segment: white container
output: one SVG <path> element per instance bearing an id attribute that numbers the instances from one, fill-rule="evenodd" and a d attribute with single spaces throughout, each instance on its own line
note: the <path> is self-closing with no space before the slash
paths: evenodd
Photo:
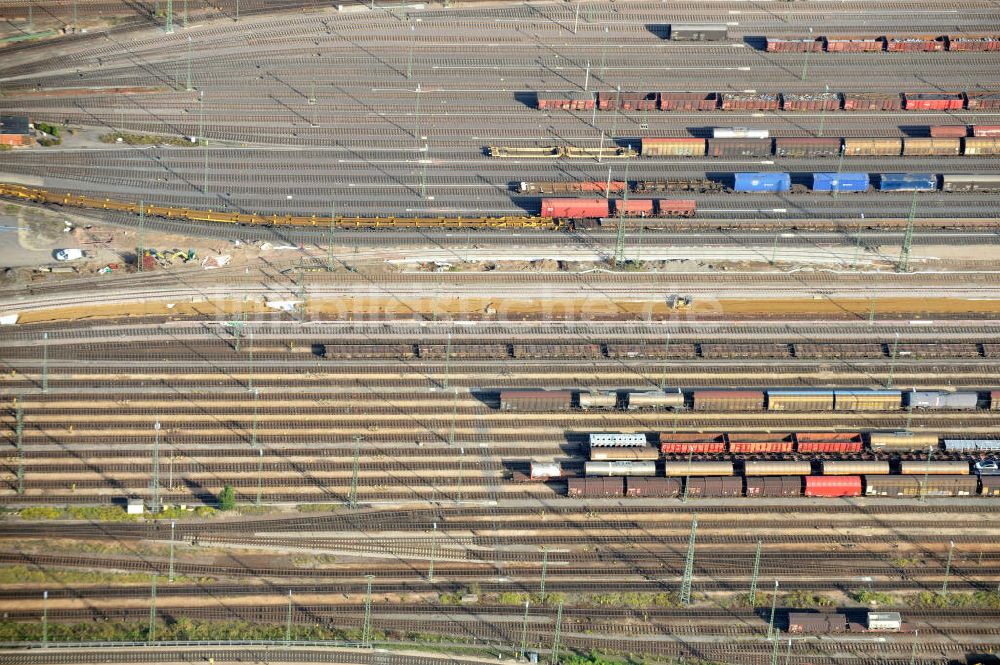
<path id="1" fill-rule="evenodd" d="M 743 138 L 764 139 L 769 138 L 769 130 L 763 129 L 752 129 L 741 127 L 735 127 L 731 128 L 713 128 L 713 138 Z"/>

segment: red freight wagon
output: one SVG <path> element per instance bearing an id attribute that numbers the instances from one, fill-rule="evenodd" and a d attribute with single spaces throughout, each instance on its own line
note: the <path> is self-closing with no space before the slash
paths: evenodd
<path id="1" fill-rule="evenodd" d="M 1000 93 L 967 93 L 967 103 L 966 108 L 971 110 L 976 109 L 1000 109 Z"/>
<path id="2" fill-rule="evenodd" d="M 1000 125 L 973 125 L 973 137 L 1000 137 Z"/>
<path id="3" fill-rule="evenodd" d="M 721 106 L 722 110 L 742 110 L 757 111 L 778 110 L 780 106 L 779 96 L 775 94 L 761 93 L 757 94 L 745 93 L 723 93 Z"/>
<path id="4" fill-rule="evenodd" d="M 841 105 L 839 93 L 825 93 L 782 93 L 782 108 L 786 111 L 807 111 L 838 110 Z"/>
<path id="5" fill-rule="evenodd" d="M 949 125 L 947 126 L 931 126 L 929 130 L 930 136 L 936 138 L 945 138 L 949 137 L 953 138 L 966 137 L 969 131 L 965 125 Z"/>
<path id="6" fill-rule="evenodd" d="M 654 201 L 650 199 L 631 199 L 629 200 L 619 200 L 615 202 L 615 214 L 630 217 L 649 217 L 653 216 Z"/>
<path id="7" fill-rule="evenodd" d="M 547 218 L 605 218 L 609 216 L 609 200 L 600 198 L 543 198 L 541 205 L 541 216 Z"/>
<path id="8" fill-rule="evenodd" d="M 980 52 L 987 51 L 1000 51 L 1000 38 L 996 37 L 969 37 L 965 38 L 949 38 L 949 51 L 976 51 Z"/>
<path id="9" fill-rule="evenodd" d="M 792 433 L 785 434 L 779 433 L 772 434 L 768 433 L 758 434 L 754 433 L 730 433 L 729 438 L 729 453 L 780 453 L 793 452 L 794 442 Z"/>
<path id="10" fill-rule="evenodd" d="M 1000 410 L 1000 391 L 990 391 L 990 408 L 993 410 Z"/>
<path id="11" fill-rule="evenodd" d="M 537 95 L 538 109 L 545 109 L 574 110 L 591 110 L 595 108 L 594 94 L 587 92 L 571 92 L 559 93 L 539 92 Z"/>
<path id="12" fill-rule="evenodd" d="M 625 495 L 631 497 L 678 497 L 682 491 L 682 482 L 680 478 L 640 477 L 626 477 Z"/>
<path id="13" fill-rule="evenodd" d="M 725 435 L 721 433 L 710 433 L 706 434 L 692 433 L 659 433 L 659 439 L 661 452 L 667 454 L 712 453 L 725 453 Z"/>
<path id="14" fill-rule="evenodd" d="M 659 202 L 659 217 L 694 217 L 696 210 L 696 200 L 673 200 L 661 199 Z"/>
<path id="15" fill-rule="evenodd" d="M 689 497 L 737 497 L 743 495 L 743 479 L 739 477 L 728 477 L 707 476 L 703 477 L 687 477 L 687 493 Z"/>
<path id="16" fill-rule="evenodd" d="M 945 51 L 945 45 L 946 37 L 915 37 L 911 38 L 891 38 L 887 39 L 887 46 L 886 50 L 890 52 L 924 52 Z"/>
<path id="17" fill-rule="evenodd" d="M 640 92 L 598 92 L 598 107 L 602 110 L 612 110 L 616 108 L 623 110 L 656 110 L 658 105 L 657 93 L 653 92 L 646 93 Z"/>
<path id="18" fill-rule="evenodd" d="M 719 100 L 716 93 L 677 93 L 661 92 L 659 95 L 659 107 L 661 111 L 708 111 L 715 110 L 719 104 Z"/>
<path id="19" fill-rule="evenodd" d="M 965 99 L 963 94 L 959 93 L 904 93 L 904 108 L 907 110 L 961 110 L 964 106 Z"/>
<path id="20" fill-rule="evenodd" d="M 767 52 L 793 52 L 797 53 L 808 52 L 821 52 L 823 49 L 823 37 L 813 39 L 784 40 L 768 38 L 766 48 Z"/>
<path id="21" fill-rule="evenodd" d="M 805 496 L 831 497 L 860 496 L 862 492 L 862 482 L 860 476 L 805 476 Z"/>
<path id="22" fill-rule="evenodd" d="M 884 50 L 885 41 L 883 37 L 859 39 L 837 38 L 828 38 L 826 40 L 826 51 L 831 52 L 879 52 Z"/>
<path id="23" fill-rule="evenodd" d="M 828 452 L 839 453 L 852 453 L 861 452 L 863 448 L 863 439 L 861 433 L 796 433 L 795 437 L 798 452 L 811 453 L 824 453 Z"/>
<path id="24" fill-rule="evenodd" d="M 568 478 L 567 483 L 567 496 L 584 498 L 593 497 L 619 497 L 624 495 L 624 478 L 620 477 L 590 478 Z"/>
<path id="25" fill-rule="evenodd" d="M 750 498 L 757 497 L 777 497 L 802 496 L 802 476 L 746 476 L 745 480 L 745 495 Z"/>
<path id="26" fill-rule="evenodd" d="M 890 111 L 902 109 L 902 102 L 899 94 L 877 93 L 844 93 L 844 110 L 869 111 Z"/>

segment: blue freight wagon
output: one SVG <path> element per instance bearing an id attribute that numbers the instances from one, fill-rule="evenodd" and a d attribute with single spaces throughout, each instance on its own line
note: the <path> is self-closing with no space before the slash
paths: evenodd
<path id="1" fill-rule="evenodd" d="M 738 192 L 786 192 L 790 190 L 791 184 L 790 174 L 786 173 L 736 173 L 734 190 Z"/>
<path id="2" fill-rule="evenodd" d="M 886 173 L 880 175 L 880 191 L 933 191 L 937 190 L 937 177 L 935 174 L 913 173 Z"/>
<path id="3" fill-rule="evenodd" d="M 869 187 L 870 181 L 867 173 L 813 173 L 813 190 L 823 192 L 865 192 Z"/>

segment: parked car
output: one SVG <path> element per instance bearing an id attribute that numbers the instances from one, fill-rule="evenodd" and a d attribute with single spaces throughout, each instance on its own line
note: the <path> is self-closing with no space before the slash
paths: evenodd
<path id="1" fill-rule="evenodd" d="M 59 249 L 54 252 L 55 259 L 59 261 L 69 261 L 83 258 L 84 254 L 83 250 L 72 248 L 66 248 L 62 249 Z"/>

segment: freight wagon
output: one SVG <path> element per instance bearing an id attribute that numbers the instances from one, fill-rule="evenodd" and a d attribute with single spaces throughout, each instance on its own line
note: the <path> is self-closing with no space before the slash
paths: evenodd
<path id="1" fill-rule="evenodd" d="M 900 409 L 902 398 L 901 391 L 895 390 L 834 390 L 835 410 L 840 411 L 883 411 Z"/>
<path id="2" fill-rule="evenodd" d="M 612 110 L 617 109 L 646 111 L 658 109 L 658 92 L 617 92 L 598 92 L 598 108 L 602 110 Z"/>
<path id="3" fill-rule="evenodd" d="M 795 443 L 793 434 L 775 433 L 777 434 L 765 433 L 761 434 L 755 433 L 733 433 L 728 435 L 728 449 L 730 453 L 788 453 L 793 452 Z M 762 473 L 759 475 L 770 475 Z"/>
<path id="4" fill-rule="evenodd" d="M 947 137 L 958 138 L 965 138 L 968 134 L 968 127 L 965 125 L 946 125 L 942 126 L 933 126 L 929 127 L 929 135 L 934 138 L 943 138 Z"/>
<path id="5" fill-rule="evenodd" d="M 530 467 L 530 478 L 533 480 L 546 480 L 563 477 L 563 469 L 559 463 L 551 462 L 531 462 Z"/>
<path id="6" fill-rule="evenodd" d="M 960 497 L 977 496 L 1000 497 L 1000 476 L 950 475 L 928 476 L 926 480 L 921 476 L 870 475 L 838 476 L 693 476 L 679 477 L 613 477 L 567 478 L 567 494 L 572 497 L 597 498 L 631 496 L 674 497 L 684 494 L 689 497 L 800 497 L 831 498 L 873 496 L 900 498 L 915 497 Z"/>
<path id="7" fill-rule="evenodd" d="M 947 452 L 996 452 L 1000 451 L 1000 440 L 966 439 L 945 439 L 943 442 L 944 447 Z"/>
<path id="8" fill-rule="evenodd" d="M 668 498 L 677 497 L 682 493 L 683 481 L 677 478 L 637 477 L 626 477 L 625 482 L 625 496 L 632 497 L 645 497 Z"/>
<path id="9" fill-rule="evenodd" d="M 994 136 L 976 136 L 963 139 L 963 154 L 967 156 L 991 156 L 1000 155 L 1000 137 Z"/>
<path id="10" fill-rule="evenodd" d="M 771 52 L 793 52 L 797 53 L 810 52 L 820 52 L 824 50 L 824 42 L 822 38 L 814 38 L 791 40 L 787 40 L 766 38 L 766 51 Z"/>
<path id="11" fill-rule="evenodd" d="M 684 407 L 685 402 L 683 393 L 679 389 L 675 392 L 657 391 L 633 392 L 627 393 L 627 410 L 633 410 L 648 408 L 662 408 L 679 409 Z"/>
<path id="12" fill-rule="evenodd" d="M 802 496 L 803 490 L 803 482 L 801 477 L 777 476 L 765 476 L 761 477 L 745 476 L 744 481 L 744 488 L 745 496 L 749 498 L 758 497 L 793 497 Z"/>
<path id="13" fill-rule="evenodd" d="M 910 111 L 993 110 L 1000 109 L 1000 92 L 956 92 L 950 93 L 928 92 L 885 93 L 879 92 L 815 92 L 811 93 L 787 92 L 762 93 L 752 92 L 699 93 L 695 92 L 632 92 L 603 91 L 595 93 L 568 92 L 562 93 L 537 92 L 538 109 L 577 110 L 591 110 L 595 109 L 637 111 L 647 112 L 656 109 L 663 111 L 704 111 L 727 110 L 758 111 L 862 111 L 871 112 Z"/>
<path id="14" fill-rule="evenodd" d="M 867 173 L 814 173 L 812 189 L 818 192 L 866 192 L 869 188 L 869 177 Z"/>
<path id="15" fill-rule="evenodd" d="M 726 451 L 726 436 L 721 433 L 710 433 L 706 434 L 698 433 L 659 433 L 660 451 L 665 454 L 722 453 Z"/>
<path id="16" fill-rule="evenodd" d="M 903 144 L 903 156 L 956 156 L 962 154 L 962 142 L 960 138 L 905 138 Z"/>
<path id="17" fill-rule="evenodd" d="M 623 181 L 585 181 L 581 182 L 572 181 L 568 182 L 520 182 L 519 192 L 530 194 L 561 195 L 572 194 L 599 194 L 607 197 L 610 193 L 621 194 L 626 190 L 627 183 Z"/>
<path id="18" fill-rule="evenodd" d="M 932 391 L 920 391 L 912 390 L 906 394 L 907 405 L 911 408 L 916 409 L 970 410 L 978 408 L 979 397 L 977 392 L 964 391 L 956 392 Z"/>
<path id="19" fill-rule="evenodd" d="M 888 461 L 855 461 L 833 460 L 824 460 L 821 462 L 822 476 L 828 476 L 851 475 L 855 476 L 868 475 L 888 475 L 890 472 L 890 465 Z"/>
<path id="20" fill-rule="evenodd" d="M 763 129 L 752 129 L 740 127 L 726 128 L 715 127 L 712 131 L 712 137 L 717 139 L 726 138 L 757 139 L 765 139 L 769 138 L 769 130 Z"/>
<path id="21" fill-rule="evenodd" d="M 656 448 L 645 446 L 640 447 L 603 447 L 591 448 L 589 457 L 590 461 L 651 461 L 655 463 L 660 457 L 660 451 Z"/>
<path id="22" fill-rule="evenodd" d="M 879 36 L 862 38 L 838 36 L 824 36 L 785 40 L 781 39 L 766 38 L 766 51 L 771 52 L 789 52 L 800 53 L 825 51 L 830 53 L 851 52 L 909 52 L 976 51 L 980 52 L 1000 50 L 1000 36 L 967 36 L 931 35 L 921 36 L 901 35 L 899 36 Z"/>
<path id="23" fill-rule="evenodd" d="M 907 497 L 934 496 L 970 496 L 978 494 L 979 480 L 976 476 L 964 475 L 951 475 L 927 476 L 926 483 L 923 476 L 915 475 L 909 476 L 890 475 L 886 476 L 864 476 L 865 496 Z"/>
<path id="24" fill-rule="evenodd" d="M 841 138 L 783 137 L 774 139 L 774 156 L 789 158 L 835 157 L 840 155 L 841 149 Z"/>
<path id="25" fill-rule="evenodd" d="M 834 407 L 834 394 L 832 390 L 767 390 L 767 410 L 772 411 L 832 411 Z"/>
<path id="26" fill-rule="evenodd" d="M 908 192 L 931 191 L 937 190 L 937 176 L 933 174 L 915 173 L 885 173 L 879 175 L 879 191 L 886 192 Z"/>
<path id="27" fill-rule="evenodd" d="M 949 192 L 976 192 L 993 193 L 1000 192 L 1000 175 L 942 175 L 942 191 Z"/>
<path id="28" fill-rule="evenodd" d="M 589 477 L 594 476 L 612 476 L 616 477 L 633 476 L 656 476 L 656 462 L 652 461 L 589 461 L 584 463 L 585 475 Z"/>
<path id="29" fill-rule="evenodd" d="M 646 438 L 644 434 L 624 433 L 589 433 L 589 444 L 591 449 L 595 448 L 618 447 L 645 447 L 647 444 Z"/>
<path id="30" fill-rule="evenodd" d="M 772 150 L 772 142 L 768 139 L 744 138 L 712 138 L 707 140 L 707 145 L 705 153 L 708 157 L 721 158 L 735 158 L 739 157 L 758 158 L 771 156 Z"/>
<path id="31" fill-rule="evenodd" d="M 796 450 L 801 453 L 833 452 L 842 453 L 854 453 L 863 451 L 864 442 L 861 433 L 796 433 L 794 437 L 796 442 Z"/>
<path id="32" fill-rule="evenodd" d="M 786 173 L 734 173 L 734 191 L 739 192 L 768 193 L 775 193 L 788 192 L 791 188 L 790 174 Z"/>
<path id="33" fill-rule="evenodd" d="M 600 409 L 613 409 L 617 407 L 618 398 L 616 392 L 579 392 L 578 399 L 580 408 L 585 410 L 597 408 Z"/>
<path id="34" fill-rule="evenodd" d="M 812 471 L 812 466 L 810 462 L 806 461 L 764 461 L 748 460 L 743 463 L 744 475 L 757 476 L 808 476 Z"/>
<path id="35" fill-rule="evenodd" d="M 709 390 L 702 390 L 692 392 L 694 410 L 699 411 L 707 410 L 724 411 L 755 411 L 764 409 L 765 399 L 764 391 Z"/>
<path id="36" fill-rule="evenodd" d="M 891 433 L 869 433 L 869 444 L 872 450 L 877 451 L 897 452 L 908 451 L 926 451 L 930 448 L 937 448 L 939 440 L 939 436 L 935 434 L 920 434 L 908 432 L 895 432 Z"/>
<path id="37" fill-rule="evenodd" d="M 573 391 L 527 390 L 505 390 L 500 392 L 500 409 L 507 411 L 551 411 L 568 410 L 573 406 Z"/>
<path id="38" fill-rule="evenodd" d="M 743 479 L 736 477 L 691 477 L 685 480 L 686 496 L 696 498 L 700 497 L 709 498 L 739 497 L 743 495 Z"/>
<path id="39" fill-rule="evenodd" d="M 718 41 L 725 40 L 728 35 L 728 29 L 726 25 L 722 24 L 670 24 L 670 40 L 675 41 Z"/>
<path id="40" fill-rule="evenodd" d="M 969 463 L 966 461 L 904 461 L 900 462 L 900 475 L 965 475 L 969 474 Z"/>
<path id="41" fill-rule="evenodd" d="M 734 464 L 731 462 L 715 461 L 679 461 L 664 463 L 664 477 L 700 476 L 734 476 Z"/>
<path id="42" fill-rule="evenodd" d="M 542 109 L 575 110 L 591 110 L 595 108 L 595 100 L 594 93 L 574 91 L 554 93 L 545 91 L 537 93 L 537 108 Z"/>

